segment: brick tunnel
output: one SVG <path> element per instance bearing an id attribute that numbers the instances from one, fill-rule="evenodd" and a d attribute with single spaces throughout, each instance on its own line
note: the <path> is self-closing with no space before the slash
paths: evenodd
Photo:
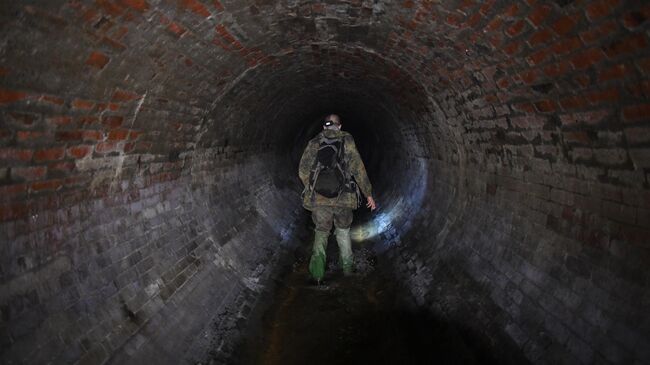
<path id="1" fill-rule="evenodd" d="M 0 357 L 5 364 L 235 363 L 234 352 L 260 308 L 268 307 L 300 248 L 308 251 L 312 237 L 309 214 L 301 205 L 297 165 L 307 141 L 318 132 L 324 114 L 340 113 L 344 130 L 352 132 L 368 170 L 379 209 L 373 213 L 359 209 L 352 230 L 355 253 L 372 252 L 403 306 L 455 324 L 480 338 L 496 356 L 512 349 L 511 363 L 650 364 L 650 187 L 650 90 L 649 5 L 645 1 L 357 0 L 339 1 L 237 0 L 25 0 L 0 3 Z"/>

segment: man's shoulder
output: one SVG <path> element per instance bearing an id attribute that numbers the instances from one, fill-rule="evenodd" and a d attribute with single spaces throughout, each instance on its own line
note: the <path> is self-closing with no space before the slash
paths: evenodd
<path id="1" fill-rule="evenodd" d="M 348 143 L 354 143 L 354 139 L 352 135 L 348 132 L 342 131 L 343 134 L 342 135 L 343 140 Z"/>
<path id="2" fill-rule="evenodd" d="M 313 147 L 315 145 L 319 144 L 320 139 L 320 135 L 318 135 L 309 140 L 307 147 Z"/>
<path id="3" fill-rule="evenodd" d="M 327 135 L 322 132 L 313 137 L 308 143 L 308 145 L 316 145 L 320 144 L 320 143 L 324 137 L 327 138 L 340 138 L 345 140 L 346 141 L 354 141 L 353 137 L 352 136 L 349 132 L 343 131 L 336 131 L 338 132 L 334 135 Z"/>

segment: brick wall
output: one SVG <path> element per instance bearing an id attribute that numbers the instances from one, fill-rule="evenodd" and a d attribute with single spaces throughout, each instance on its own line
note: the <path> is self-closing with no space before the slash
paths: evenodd
<path id="1" fill-rule="evenodd" d="M 175 179 L 132 188 L 88 201 L 67 203 L 63 201 L 54 209 L 42 209 L 29 216 L 26 221 L 3 222 L 3 276 L 8 279 L 3 283 L 4 358 L 10 362 L 39 363 L 48 360 L 59 362 L 87 361 L 100 363 L 112 356 L 111 361 L 119 364 L 126 359 L 159 358 L 166 363 L 187 356 L 191 359 L 196 353 L 186 354 L 192 341 L 208 327 L 227 320 L 216 316 L 222 311 L 241 312 L 247 305 L 251 307 L 288 243 L 290 224 L 297 219 L 297 209 L 293 190 L 279 189 L 271 184 L 263 164 L 248 157 L 234 157 L 228 152 L 201 151 L 201 158 L 239 165 L 238 169 L 221 165 L 218 172 L 209 171 L 209 178 L 202 176 L 206 168 L 214 169 L 214 161 L 202 166 L 196 163 L 193 171 Z M 234 328 L 226 328 L 213 337 L 222 341 L 232 336 Z M 260 204 L 268 201 L 272 207 Z M 191 190 L 193 184 L 202 186 Z M 279 209 L 284 215 L 274 214 Z"/>

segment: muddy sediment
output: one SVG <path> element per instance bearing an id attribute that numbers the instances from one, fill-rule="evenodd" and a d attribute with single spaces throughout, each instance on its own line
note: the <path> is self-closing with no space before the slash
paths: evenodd
<path id="1" fill-rule="evenodd" d="M 453 324 L 437 318 L 431 313 L 421 310 L 417 312 L 405 309 L 403 295 L 388 271 L 381 264 L 381 257 L 377 257 L 368 249 L 355 249 L 355 260 L 358 271 L 353 277 L 344 277 L 337 266 L 337 254 L 336 245 L 331 239 L 328 248 L 328 267 L 324 286 L 315 286 L 309 282 L 308 267 L 309 251 L 307 247 L 300 247 L 296 253 L 296 263 L 279 279 L 280 284 L 269 305 L 250 324 L 243 341 L 238 345 L 231 363 L 244 365 L 339 364 L 496 364 L 509 363 L 496 358 L 480 339 Z"/>

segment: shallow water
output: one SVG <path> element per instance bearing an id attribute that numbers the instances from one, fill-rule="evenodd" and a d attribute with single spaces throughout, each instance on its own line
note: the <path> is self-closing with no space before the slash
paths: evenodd
<path id="1" fill-rule="evenodd" d="M 243 342 L 238 345 L 231 363 L 242 364 L 329 364 L 469 364 L 504 363 L 495 360 L 480 339 L 458 326 L 435 318 L 428 312 L 405 310 L 400 299 L 399 289 L 388 273 L 377 268 L 377 258 L 368 250 L 355 250 L 355 260 L 359 273 L 351 277 L 343 277 L 336 265 L 336 244 L 331 241 L 328 247 L 328 271 L 325 277 L 325 285 L 319 287 L 309 284 L 307 266 L 309 254 L 304 246 L 296 252 L 296 262 L 280 280 L 279 288 L 261 316 L 250 324 Z"/>

